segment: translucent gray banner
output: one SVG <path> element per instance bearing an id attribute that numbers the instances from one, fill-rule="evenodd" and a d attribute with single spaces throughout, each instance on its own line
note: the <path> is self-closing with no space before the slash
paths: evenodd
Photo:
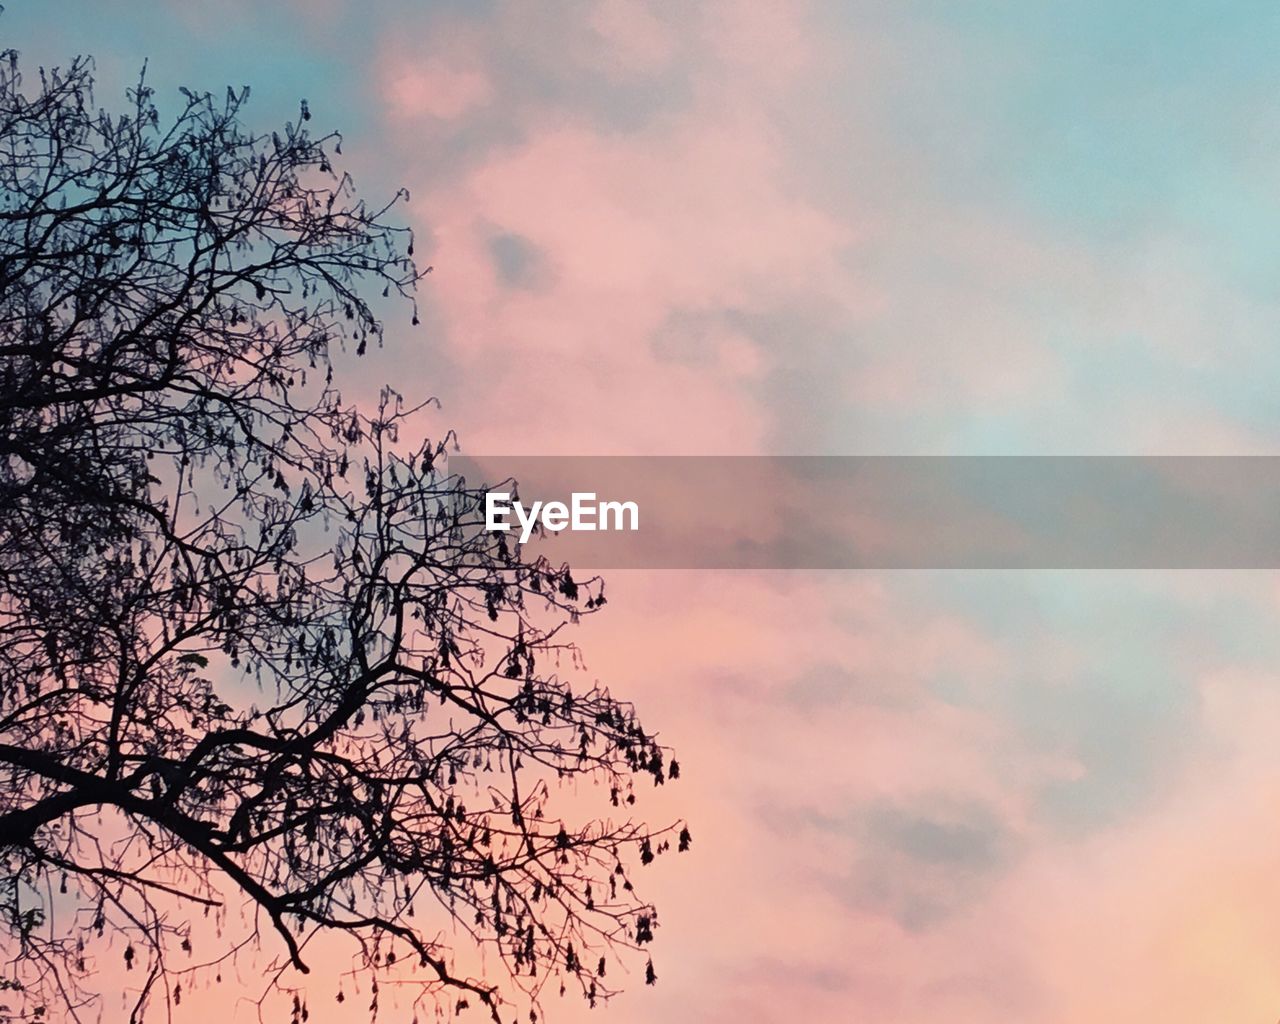
<path id="1" fill-rule="evenodd" d="M 535 506 L 552 528 L 529 531 L 528 552 L 589 569 L 664 568 L 724 569 L 1280 569 L 1280 457 L 515 457 L 454 455 L 447 466 L 452 483 L 475 495 L 475 529 L 505 522 L 507 543 L 519 542 L 523 526 L 512 506 L 518 501 L 527 517 Z M 554 526 L 571 517 L 574 493 L 579 494 L 580 530 Z"/>

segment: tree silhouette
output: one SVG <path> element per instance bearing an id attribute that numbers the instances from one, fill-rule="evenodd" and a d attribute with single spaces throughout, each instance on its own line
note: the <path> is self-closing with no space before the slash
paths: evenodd
<path id="1" fill-rule="evenodd" d="M 144 80 L 119 115 L 95 109 L 89 61 L 40 74 L 40 88 L 26 98 L 15 52 L 0 55 L 0 910 L 5 928 L 0 1020 L 77 1019 L 101 989 L 104 964 L 128 970 L 131 1020 L 171 1008 L 252 943 L 276 988 L 293 989 L 293 1021 L 308 1018 L 306 973 L 311 945 L 341 935 L 377 1016 L 379 981 L 408 985 L 415 999 L 484 1007 L 496 1021 L 537 1005 L 544 985 L 575 989 L 593 1003 L 612 994 L 606 965 L 651 941 L 657 915 L 632 890 L 631 868 L 690 840 L 686 829 L 652 831 L 630 819 L 637 776 L 660 784 L 679 770 L 629 707 L 598 687 L 574 689 L 566 671 L 578 659 L 565 627 L 604 603 L 603 588 L 477 529 L 480 495 L 446 473 L 449 438 L 411 444 L 416 405 L 387 388 L 357 403 L 356 358 L 384 341 L 380 311 L 398 309 L 417 323 L 412 235 L 388 222 L 390 207 L 367 206 L 330 163 L 342 140 L 308 135 L 309 109 L 277 134 L 253 134 L 240 119 L 248 90 L 221 98 L 188 92 L 178 117 L 162 122 Z M 440 937 L 448 925 L 478 950 L 497 950 L 512 980 L 500 983 Z M 587 813 L 562 784 L 580 778 L 598 784 L 602 810 Z M 248 908 L 245 936 L 237 936 L 227 910 Z"/>

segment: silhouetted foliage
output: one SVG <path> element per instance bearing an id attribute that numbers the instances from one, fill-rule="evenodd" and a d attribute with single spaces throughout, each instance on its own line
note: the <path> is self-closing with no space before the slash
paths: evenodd
<path id="1" fill-rule="evenodd" d="M 564 627 L 603 602 L 602 587 L 472 528 L 478 497 L 447 476 L 447 438 L 409 444 L 415 406 L 386 388 L 363 410 L 346 394 L 360 382 L 338 370 L 383 341 L 382 306 L 417 322 L 412 236 L 362 200 L 330 163 L 341 139 L 308 135 L 309 110 L 277 134 L 252 134 L 240 120 L 247 93 L 187 94 L 179 116 L 164 122 L 142 82 L 121 115 L 95 109 L 88 61 L 46 74 L 26 99 L 13 52 L 0 69 L 0 916 L 6 929 L 0 1020 L 79 1019 L 107 960 L 129 971 L 132 1020 L 181 1004 L 183 993 L 215 979 L 246 942 L 267 947 L 269 981 L 295 990 L 292 1020 L 307 1019 L 307 997 L 347 998 L 339 978 L 310 993 L 300 980 L 316 933 L 347 936 L 376 1017 L 379 979 L 410 985 L 450 1009 L 483 1005 L 497 1021 L 537 1006 L 543 985 L 579 990 L 592 1003 L 609 995 L 605 960 L 651 941 L 656 914 L 633 893 L 628 866 L 671 844 L 629 818 L 636 776 L 660 783 L 679 770 L 628 707 L 597 687 L 576 691 L 563 671 L 578 659 Z M 563 781 L 590 779 L 611 802 L 601 817 L 576 824 L 557 801 Z M 439 939 L 451 929 L 500 954 L 516 983 L 499 984 Z M 250 907 L 243 937 L 228 910 Z"/>

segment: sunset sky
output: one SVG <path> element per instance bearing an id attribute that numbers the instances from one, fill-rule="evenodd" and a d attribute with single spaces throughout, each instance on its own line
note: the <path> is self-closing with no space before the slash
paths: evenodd
<path id="1" fill-rule="evenodd" d="M 407 186 L 420 255 L 431 264 L 420 327 L 390 324 L 385 351 L 362 366 L 370 382 L 442 400 L 429 429 L 457 431 L 464 451 L 488 454 L 1280 454 L 1280 6 L 1259 3 L 775 2 L 701 3 L 226 0 L 208 4 L 9 1 L 0 35 L 33 68 L 94 54 L 100 104 L 116 108 L 145 58 L 163 113 L 179 109 L 178 87 L 252 86 L 248 121 L 270 131 L 308 99 L 317 127 L 342 131 L 345 166 L 370 198 Z M 606 1010 L 550 1001 L 550 1020 L 688 1024 L 996 1024 L 1274 1022 L 1280 1015 L 1280 585 L 1274 573 L 968 572 L 700 573 L 625 571 L 609 577 L 609 607 L 577 630 L 588 672 L 631 700 L 678 751 L 686 776 L 643 807 L 650 818 L 688 817 L 696 841 L 690 855 L 653 865 L 645 890 L 661 908 L 654 989 L 635 980 Z M 194 1002 L 189 1018 L 258 1019 L 227 984 Z M 351 1019 L 320 990 L 312 1004 L 315 1024 Z"/>

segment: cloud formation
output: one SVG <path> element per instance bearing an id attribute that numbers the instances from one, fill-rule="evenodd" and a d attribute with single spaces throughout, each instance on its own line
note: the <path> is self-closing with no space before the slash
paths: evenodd
<path id="1" fill-rule="evenodd" d="M 409 185 L 408 215 L 434 268 L 419 331 L 400 330 L 369 376 L 444 399 L 428 430 L 455 429 L 475 454 L 1015 453 L 1245 453 L 1277 450 L 1274 264 L 1276 143 L 1274 13 L 1241 2 L 1208 16 L 1189 7 L 879 4 L 597 2 L 361 5 L 328 0 L 270 11 L 240 5 L 234 18 L 114 12 L 108 29 L 88 32 L 95 18 L 11 10 L 4 22 L 50 63 L 63 45 L 98 50 L 105 75 L 121 79 L 149 52 L 155 81 L 172 85 L 192 74 L 254 82 L 265 117 L 308 97 L 322 116 L 350 120 L 346 151 L 362 187 Z M 652 815 L 686 813 L 695 827 L 694 853 L 647 879 L 663 910 L 656 989 L 628 993 L 607 1011 L 609 1021 L 1021 1022 L 1271 1020 L 1280 1014 L 1276 728 L 1280 728 L 1276 587 L 1261 575 L 981 574 L 718 575 L 622 573 L 610 581 L 610 608 L 581 629 L 589 676 L 635 698 L 688 765 L 684 782 L 653 795 Z M 227 996 L 230 1018 L 250 1020 L 249 1008 Z M 315 1002 L 314 1022 L 346 1019 Z"/>

